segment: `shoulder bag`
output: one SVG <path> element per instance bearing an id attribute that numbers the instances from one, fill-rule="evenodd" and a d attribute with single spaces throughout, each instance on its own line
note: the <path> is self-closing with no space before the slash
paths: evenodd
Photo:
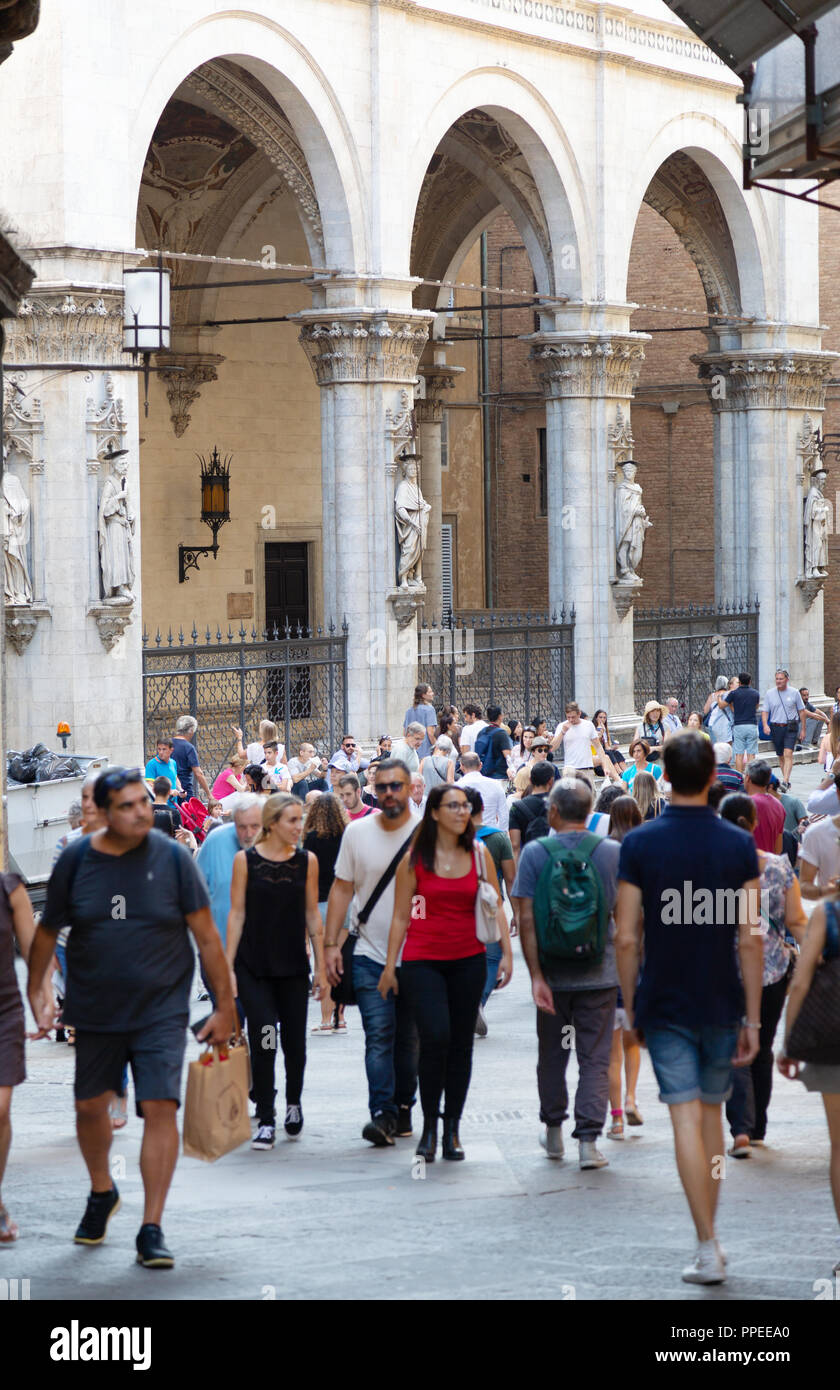
<path id="1" fill-rule="evenodd" d="M 825 921 L 826 940 L 822 960 L 816 967 L 810 987 L 795 1020 L 785 1047 L 786 1054 L 795 1059 L 811 1063 L 835 1065 L 840 1064 L 840 934 L 834 903 L 825 902 Z"/>
<path id="2" fill-rule="evenodd" d="M 499 904 L 499 897 L 493 886 L 487 879 L 484 873 L 483 854 L 481 845 L 473 848 L 478 880 L 478 886 L 475 903 L 476 937 L 482 944 L 492 944 L 498 942 L 501 936 L 497 915 Z"/>
<path id="3" fill-rule="evenodd" d="M 349 931 L 342 948 L 343 971 L 339 985 L 331 987 L 331 998 L 336 1005 L 355 1005 L 357 1002 L 353 985 L 352 970 L 353 957 L 358 939 L 358 931 Z M 357 926 L 366 924 L 374 908 L 396 873 L 397 868 L 412 839 L 410 834 L 401 845 L 383 873 L 357 917 Z"/>

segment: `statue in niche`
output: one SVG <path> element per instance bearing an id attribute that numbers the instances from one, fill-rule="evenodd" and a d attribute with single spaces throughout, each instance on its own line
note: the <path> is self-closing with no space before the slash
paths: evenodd
<path id="1" fill-rule="evenodd" d="M 617 466 L 621 476 L 615 487 L 615 524 L 617 577 L 620 582 L 641 582 L 637 571 L 642 559 L 645 531 L 653 524 L 647 514 L 642 501 L 642 486 L 636 482 L 636 465 L 631 459 Z"/>
<path id="2" fill-rule="evenodd" d="M 418 479 L 417 459 L 411 456 L 402 461 L 403 477 L 396 488 L 394 502 L 397 531 L 400 548 L 398 578 L 399 587 L 403 589 L 417 588 L 422 585 L 420 569 L 423 550 L 426 546 L 430 506 L 423 497 Z"/>
<path id="3" fill-rule="evenodd" d="M 818 468 L 811 476 L 811 485 L 804 505 L 804 528 L 805 578 L 824 578 L 828 572 L 828 539 L 831 527 L 831 503 L 822 495 L 828 473 Z"/>
<path id="4" fill-rule="evenodd" d="M 18 477 L 14 474 L 4 470 L 2 489 L 3 513 L 4 593 L 6 604 L 12 606 L 24 606 L 32 603 L 32 589 L 26 558 L 29 535 L 30 502 Z M 8 450 L 4 449 L 4 465 Z"/>
<path id="5" fill-rule="evenodd" d="M 105 603 L 127 602 L 131 600 L 135 573 L 133 542 L 136 518 L 127 489 L 128 461 L 124 458 L 114 461 L 114 473 L 106 479 L 100 499 L 98 528 L 100 559 Z"/>

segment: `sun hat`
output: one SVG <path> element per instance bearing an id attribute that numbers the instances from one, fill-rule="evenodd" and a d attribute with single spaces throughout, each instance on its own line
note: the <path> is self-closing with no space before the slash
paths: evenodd
<path id="1" fill-rule="evenodd" d="M 657 700 L 651 700 L 645 705 L 643 717 L 645 720 L 652 711 L 657 710 L 661 712 L 665 707 Z"/>

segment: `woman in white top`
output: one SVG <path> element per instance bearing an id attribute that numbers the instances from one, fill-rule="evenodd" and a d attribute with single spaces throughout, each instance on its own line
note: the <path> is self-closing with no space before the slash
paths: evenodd
<path id="1" fill-rule="evenodd" d="M 265 760 L 264 743 L 271 741 L 278 743 L 278 757 L 277 761 L 285 764 L 287 760 L 285 746 L 279 739 L 279 727 L 273 722 L 265 719 L 260 721 L 259 728 L 259 740 L 248 744 L 246 749 L 243 745 L 243 730 L 235 726 L 231 726 L 237 738 L 237 752 L 246 754 L 248 764 L 262 765 Z"/>
<path id="2" fill-rule="evenodd" d="M 518 743 L 514 747 L 510 755 L 508 762 L 509 775 L 511 779 L 529 760 L 531 756 L 531 746 L 536 733 L 532 725 L 522 729 Z"/>

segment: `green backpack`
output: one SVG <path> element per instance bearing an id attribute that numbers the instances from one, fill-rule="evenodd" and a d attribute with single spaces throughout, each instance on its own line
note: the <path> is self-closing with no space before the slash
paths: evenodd
<path id="1" fill-rule="evenodd" d="M 601 841 L 598 835 L 586 834 L 574 848 L 564 845 L 558 837 L 545 837 L 537 841 L 548 853 L 549 861 L 542 870 L 535 889 L 533 905 L 537 941 L 540 960 L 544 967 L 573 964 L 597 964 L 603 957 L 606 945 L 609 915 L 602 880 L 590 857 Z"/>

